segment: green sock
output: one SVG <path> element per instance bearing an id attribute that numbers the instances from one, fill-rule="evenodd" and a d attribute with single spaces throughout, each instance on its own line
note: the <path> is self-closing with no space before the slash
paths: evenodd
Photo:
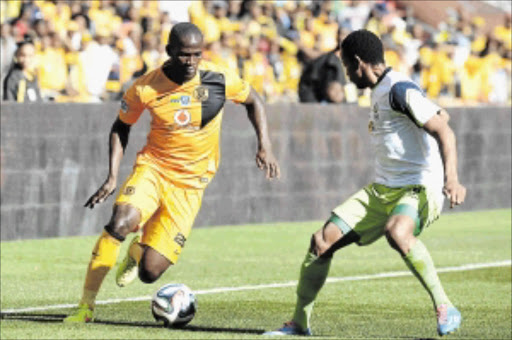
<path id="1" fill-rule="evenodd" d="M 322 258 L 308 252 L 301 267 L 300 276 L 297 291 L 297 299 L 296 308 L 292 320 L 300 326 L 304 330 L 310 327 L 310 318 L 314 302 L 318 293 L 324 284 L 327 277 L 332 257 L 326 258 Z"/>
<path id="2" fill-rule="evenodd" d="M 403 257 L 405 262 L 414 275 L 418 278 L 429 294 L 434 304 L 435 309 L 442 304 L 447 304 L 448 306 L 452 306 L 452 304 L 448 298 L 442 286 L 438 276 L 431 257 L 428 251 L 424 245 L 420 240 L 417 240 L 413 247 L 410 250 L 408 254 Z"/>

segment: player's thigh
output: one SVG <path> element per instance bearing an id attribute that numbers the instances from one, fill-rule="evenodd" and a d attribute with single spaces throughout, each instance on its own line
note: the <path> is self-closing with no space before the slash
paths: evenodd
<path id="1" fill-rule="evenodd" d="M 434 221 L 439 218 L 443 202 L 443 197 L 441 192 L 437 193 L 429 190 L 423 186 L 419 185 L 412 185 L 402 188 L 398 198 L 393 205 L 389 220 L 386 225 L 386 232 L 392 232 L 411 233 L 415 236 L 417 236 Z"/>
<path id="2" fill-rule="evenodd" d="M 115 202 L 115 206 L 122 208 L 123 204 L 135 209 L 140 213 L 140 219 L 138 225 L 131 231 L 135 231 L 146 223 L 159 208 L 161 195 L 160 196 L 161 179 L 159 175 L 155 170 L 148 166 L 141 165 L 137 165 L 120 189 Z"/>
<path id="3" fill-rule="evenodd" d="M 361 189 L 340 205 L 333 210 L 331 218 L 344 234 L 347 235 L 352 232 L 359 245 L 367 245 L 372 243 L 384 235 L 384 227 L 387 221 L 386 206 L 382 202 L 378 188 L 375 184 L 370 184 Z"/>
<path id="4" fill-rule="evenodd" d="M 192 228 L 193 224 L 201 205 L 202 200 L 203 190 L 189 190 L 174 187 L 170 185 L 165 191 L 161 206 L 158 210 L 145 225 L 141 243 L 150 247 L 168 259 L 172 264 L 176 263 L 180 255 Z"/>

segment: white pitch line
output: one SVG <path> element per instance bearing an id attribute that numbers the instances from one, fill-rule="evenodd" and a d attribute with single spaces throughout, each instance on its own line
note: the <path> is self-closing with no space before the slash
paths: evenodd
<path id="1" fill-rule="evenodd" d="M 203 295 L 229 292 L 255 290 L 274 288 L 292 287 L 297 285 L 297 281 L 290 281 L 283 283 L 277 283 L 257 285 L 251 285 L 235 287 L 223 287 L 193 291 L 197 295 Z M 374 274 L 333 278 L 328 278 L 326 283 L 334 283 L 348 281 L 357 281 L 408 276 L 413 274 L 409 271 L 396 271 L 392 272 L 386 272 Z M 444 267 L 436 269 L 438 273 L 465 271 L 499 267 L 504 267 L 512 265 L 512 260 L 505 260 L 496 262 L 469 264 L 452 267 Z M 72 308 L 77 306 L 76 302 L 75 304 L 65 304 L 23 308 L 15 309 L 6 309 L 0 312 L 3 314 L 30 312 Z M 126 302 L 144 301 L 151 300 L 152 296 L 141 296 L 140 297 L 113 299 L 104 300 L 95 302 L 98 305 L 112 304 Z"/>

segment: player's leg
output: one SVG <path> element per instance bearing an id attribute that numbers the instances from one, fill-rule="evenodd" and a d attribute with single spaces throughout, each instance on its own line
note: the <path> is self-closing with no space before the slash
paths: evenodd
<path id="1" fill-rule="evenodd" d="M 426 247 L 416 236 L 420 233 L 423 226 L 431 222 L 428 216 L 429 203 L 434 204 L 427 199 L 425 188 L 414 188 L 404 194 L 392 211 L 391 215 L 386 224 L 385 230 L 387 239 L 391 247 L 399 252 L 407 266 L 418 279 L 427 291 L 433 301 L 434 307 L 438 315 L 438 331 L 440 335 L 448 334 L 458 328 L 461 320 L 460 314 L 450 301 L 445 292 L 437 274 L 433 261 Z M 422 215 L 418 212 L 424 211 Z"/>
<path id="2" fill-rule="evenodd" d="M 190 190 L 177 188 L 169 184 L 163 191 L 163 201 L 159 210 L 145 225 L 141 243 L 144 247 L 143 255 L 139 264 L 139 277 L 142 282 L 147 283 L 153 283 L 172 265 L 176 263 L 190 233 L 196 216 L 201 205 L 203 190 Z"/>
<path id="3" fill-rule="evenodd" d="M 354 242 L 365 241 L 367 245 L 384 234 L 381 232 L 374 232 L 381 221 L 381 230 L 385 220 L 385 215 L 368 208 L 369 203 L 372 199 L 370 185 L 358 192 L 334 210 L 330 219 L 325 223 L 323 227 L 312 235 L 310 246 L 305 258 L 301 267 L 297 292 L 297 300 L 295 310 L 291 321 L 286 323 L 278 330 L 265 333 L 265 335 L 275 336 L 286 335 L 310 335 L 310 320 L 314 302 L 327 277 L 332 257 L 336 251 Z"/>
<path id="4" fill-rule="evenodd" d="M 280 328 L 275 331 L 265 333 L 265 335 L 275 336 L 284 335 L 311 335 L 310 320 L 315 299 L 326 281 L 333 253 L 337 250 L 358 240 L 360 238 L 350 228 L 346 227 L 344 222 L 340 218 L 334 215 L 324 224 L 324 226 L 313 234 L 311 239 L 310 246 L 301 267 L 297 289 L 297 299 L 294 313 L 291 321 L 287 322 Z"/>
<path id="5" fill-rule="evenodd" d="M 148 166 L 138 165 L 132 174 L 122 187 L 116 200 L 116 204 L 128 204 L 136 207 L 139 211 L 141 216 L 139 224 L 131 232 L 137 232 L 135 236 L 131 239 L 126 255 L 120 263 L 117 270 L 115 279 L 118 286 L 123 287 L 134 281 L 137 277 L 138 269 L 138 264 L 143 254 L 144 248 L 140 243 L 141 237 L 140 227 L 144 225 L 155 213 L 159 207 L 160 203 L 160 193 L 161 179 L 159 174 L 152 168 Z"/>
<path id="6" fill-rule="evenodd" d="M 115 265 L 118 255 L 120 246 L 127 234 L 139 224 L 140 220 L 140 214 L 137 209 L 129 205 L 115 205 L 111 219 L 97 241 L 93 249 L 91 258 L 87 270 L 82 297 L 80 301 L 78 310 L 66 318 L 63 322 L 88 322 L 93 320 L 93 313 L 96 297 L 103 281 L 110 269 Z"/>
<path id="7" fill-rule="evenodd" d="M 297 301 L 292 321 L 303 330 L 308 330 L 310 327 L 310 320 L 315 299 L 323 286 L 327 277 L 334 252 L 341 248 L 358 240 L 359 236 L 348 227 L 344 221 L 340 219 L 337 215 L 333 215 L 326 223 L 323 227 L 312 235 L 310 247 L 302 264 L 299 276 L 299 282 L 297 288 Z"/>
<path id="8" fill-rule="evenodd" d="M 135 236 L 131 240 L 127 252 L 122 260 L 119 265 L 116 274 L 116 284 L 120 287 L 124 287 L 132 282 L 137 276 L 138 268 L 138 264 L 141 259 L 145 247 L 140 244 L 141 236 L 142 232 L 137 232 Z"/>
<path id="9" fill-rule="evenodd" d="M 147 283 L 152 283 L 156 281 L 173 263 L 167 258 L 163 255 L 154 249 L 148 246 L 149 247 L 145 247 L 142 258 L 139 264 L 139 278 L 142 282 Z"/>
<path id="10" fill-rule="evenodd" d="M 63 321 L 68 322 L 86 322 L 91 321 L 96 297 L 102 283 L 109 270 L 115 265 L 121 243 L 129 233 L 137 230 L 139 226 L 151 217 L 158 207 L 158 201 L 157 182 L 150 167 L 142 166 L 137 166 L 121 188 L 117 197 L 112 216 L 103 233 L 98 240 L 94 248 L 87 272 L 81 300 L 77 311 Z"/>

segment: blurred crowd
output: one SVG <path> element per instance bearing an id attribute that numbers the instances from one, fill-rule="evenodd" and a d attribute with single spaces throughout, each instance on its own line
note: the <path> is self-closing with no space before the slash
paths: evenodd
<path id="1" fill-rule="evenodd" d="M 201 29 L 205 38 L 204 58 L 236 70 L 269 102 L 281 101 L 290 102 L 305 101 L 358 103 L 363 106 L 369 104 L 369 92 L 357 90 L 347 79 L 341 65 L 335 65 L 338 59 L 331 57 L 336 51 L 339 40 L 353 30 L 365 28 L 379 35 L 384 43 L 386 63 L 395 69 L 406 73 L 422 86 L 429 97 L 448 104 L 511 103 L 511 75 L 512 37 L 510 13 L 504 13 L 502 21 L 490 29 L 482 17 L 454 8 L 448 19 L 437 27 L 431 27 L 418 20 L 411 8 L 394 1 L 233 0 L 189 1 L 147 1 L 99 0 L 47 1 L 42 0 L 10 1 L 1 0 L 1 65 L 0 74 L 3 80 L 14 67 L 22 68 L 27 79 L 37 82 L 42 100 L 61 102 L 98 102 L 118 99 L 136 78 L 157 67 L 168 58 L 164 48 L 171 28 L 176 22 L 189 20 Z M 335 70 L 328 82 L 323 79 L 330 64 Z M 21 42 L 29 42 L 30 46 L 17 49 Z"/>

